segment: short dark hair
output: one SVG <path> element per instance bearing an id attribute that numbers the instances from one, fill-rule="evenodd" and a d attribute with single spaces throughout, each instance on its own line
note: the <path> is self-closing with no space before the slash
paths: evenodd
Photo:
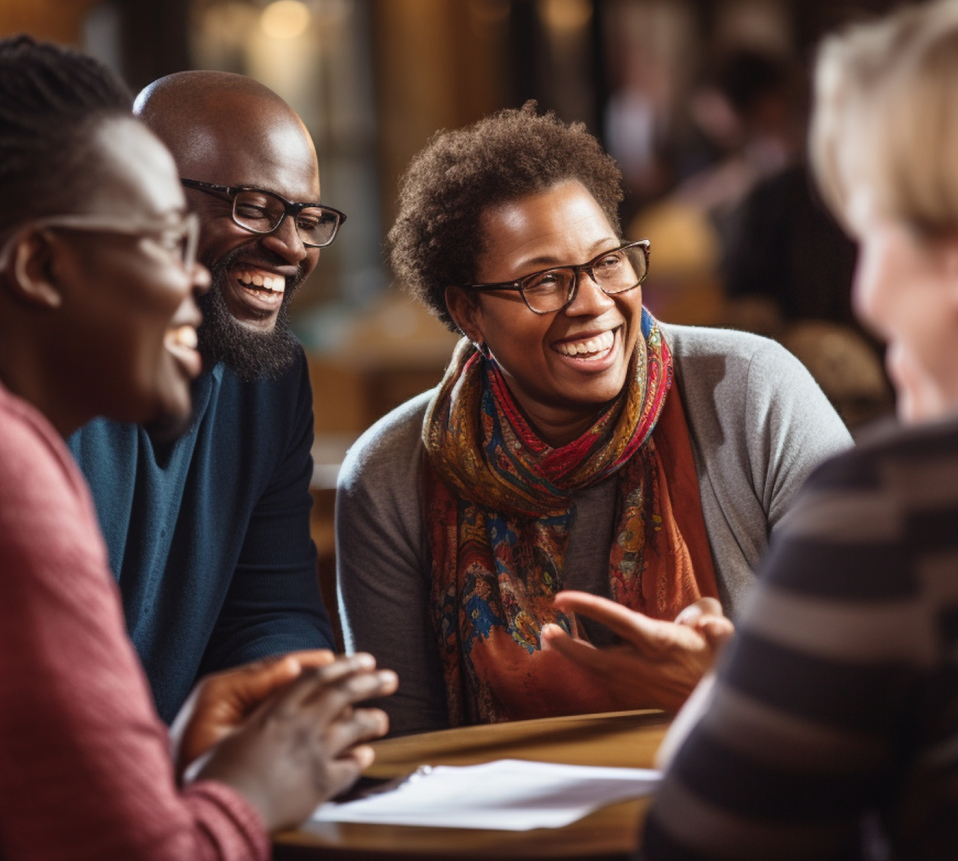
<path id="1" fill-rule="evenodd" d="M 520 109 L 504 109 L 464 129 L 438 132 L 411 163 L 400 183 L 399 212 L 387 240 L 393 270 L 404 288 L 422 302 L 447 326 L 455 328 L 443 298 L 446 288 L 475 281 L 478 258 L 485 247 L 480 222 L 485 209 L 550 189 L 562 181 L 577 180 L 592 194 L 616 232 L 620 232 L 618 208 L 623 196 L 621 170 L 582 123 L 563 124 L 553 113 L 538 114 L 535 102 L 528 102 Z"/>
<path id="2" fill-rule="evenodd" d="M 132 94 L 103 64 L 90 57 L 74 50 L 21 35 L 0 40 L 0 231 L 27 217 L 74 210 L 91 190 L 96 179 L 87 160 L 96 129 L 105 118 L 115 116 L 132 116 Z"/>

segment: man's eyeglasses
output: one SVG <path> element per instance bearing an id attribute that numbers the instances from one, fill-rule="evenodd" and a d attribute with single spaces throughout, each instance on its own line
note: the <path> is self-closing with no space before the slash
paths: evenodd
<path id="1" fill-rule="evenodd" d="M 332 243 L 341 225 L 346 219 L 345 214 L 333 208 L 317 203 L 299 203 L 291 201 L 274 192 L 253 187 L 239 186 L 223 186 L 212 183 L 182 178 L 181 183 L 185 187 L 230 200 L 232 204 L 232 220 L 240 227 L 252 233 L 263 235 L 272 233 L 279 228 L 288 215 L 293 218 L 298 234 L 304 245 L 311 247 L 325 247 Z"/>
<path id="2" fill-rule="evenodd" d="M 148 237 L 153 238 L 187 271 L 192 271 L 195 264 L 199 232 L 199 218 L 193 213 L 187 213 L 176 223 L 142 222 L 95 214 L 67 214 L 42 217 L 29 222 L 8 239 L 0 251 L 0 269 L 5 266 L 11 248 L 23 229 L 27 227 L 61 229 L 99 233 Z"/>
<path id="3" fill-rule="evenodd" d="M 528 308 L 536 314 L 551 313 L 562 309 L 573 302 L 577 293 L 580 274 L 587 273 L 601 290 L 608 295 L 614 295 L 632 290 L 644 281 L 648 272 L 650 242 L 646 239 L 627 243 L 615 249 L 602 253 L 585 264 L 555 267 L 530 274 L 511 282 L 463 285 L 463 289 L 481 291 L 507 290 L 518 291 Z"/>

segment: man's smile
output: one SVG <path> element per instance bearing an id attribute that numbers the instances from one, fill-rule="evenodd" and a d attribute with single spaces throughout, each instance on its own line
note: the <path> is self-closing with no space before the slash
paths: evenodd
<path id="1" fill-rule="evenodd" d="M 258 269 L 242 269 L 235 272 L 236 280 L 243 286 L 251 290 L 261 289 L 269 292 L 282 294 L 285 290 L 286 278 Z"/>
<path id="2" fill-rule="evenodd" d="M 287 289 L 290 284 L 295 285 L 298 280 L 297 275 L 299 270 L 293 270 L 289 278 L 275 267 L 268 267 L 247 262 L 238 262 L 225 268 L 226 280 L 223 285 L 233 315 L 239 323 L 259 328 L 271 328 L 287 293 Z"/>

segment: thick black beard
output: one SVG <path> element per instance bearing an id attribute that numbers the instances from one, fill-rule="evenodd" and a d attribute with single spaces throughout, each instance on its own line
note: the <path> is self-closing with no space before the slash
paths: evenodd
<path id="1" fill-rule="evenodd" d="M 289 322 L 288 306 L 303 279 L 300 274 L 287 286 L 273 329 L 268 332 L 256 331 L 241 324 L 232 316 L 223 294 L 230 265 L 243 249 L 237 249 L 210 267 L 212 279 L 211 289 L 197 301 L 204 317 L 198 332 L 199 348 L 207 368 L 222 360 L 242 381 L 249 382 L 264 378 L 277 379 L 293 365 L 300 348 Z"/>

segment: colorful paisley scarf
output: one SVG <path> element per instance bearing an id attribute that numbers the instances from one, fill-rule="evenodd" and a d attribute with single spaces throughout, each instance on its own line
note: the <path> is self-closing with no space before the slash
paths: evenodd
<path id="1" fill-rule="evenodd" d="M 686 425 L 679 396 L 668 397 L 673 375 L 671 354 L 656 320 L 643 310 L 642 331 L 622 394 L 581 437 L 557 450 L 540 441 L 520 413 L 495 362 L 482 357 L 467 340 L 460 342 L 424 421 L 423 438 L 428 460 L 424 472 L 425 514 L 432 558 L 431 613 L 438 637 L 451 725 L 613 710 L 614 706 L 600 685 L 553 652 L 540 650 L 539 631 L 553 621 L 575 636 L 587 637 L 575 619 L 555 610 L 552 597 L 563 587 L 564 558 L 575 513 L 574 492 L 614 476 L 618 487 L 609 565 L 609 594 L 614 601 L 656 618 L 669 619 L 701 596 L 718 596 Z M 610 537 L 595 537 L 603 547 Z"/>

